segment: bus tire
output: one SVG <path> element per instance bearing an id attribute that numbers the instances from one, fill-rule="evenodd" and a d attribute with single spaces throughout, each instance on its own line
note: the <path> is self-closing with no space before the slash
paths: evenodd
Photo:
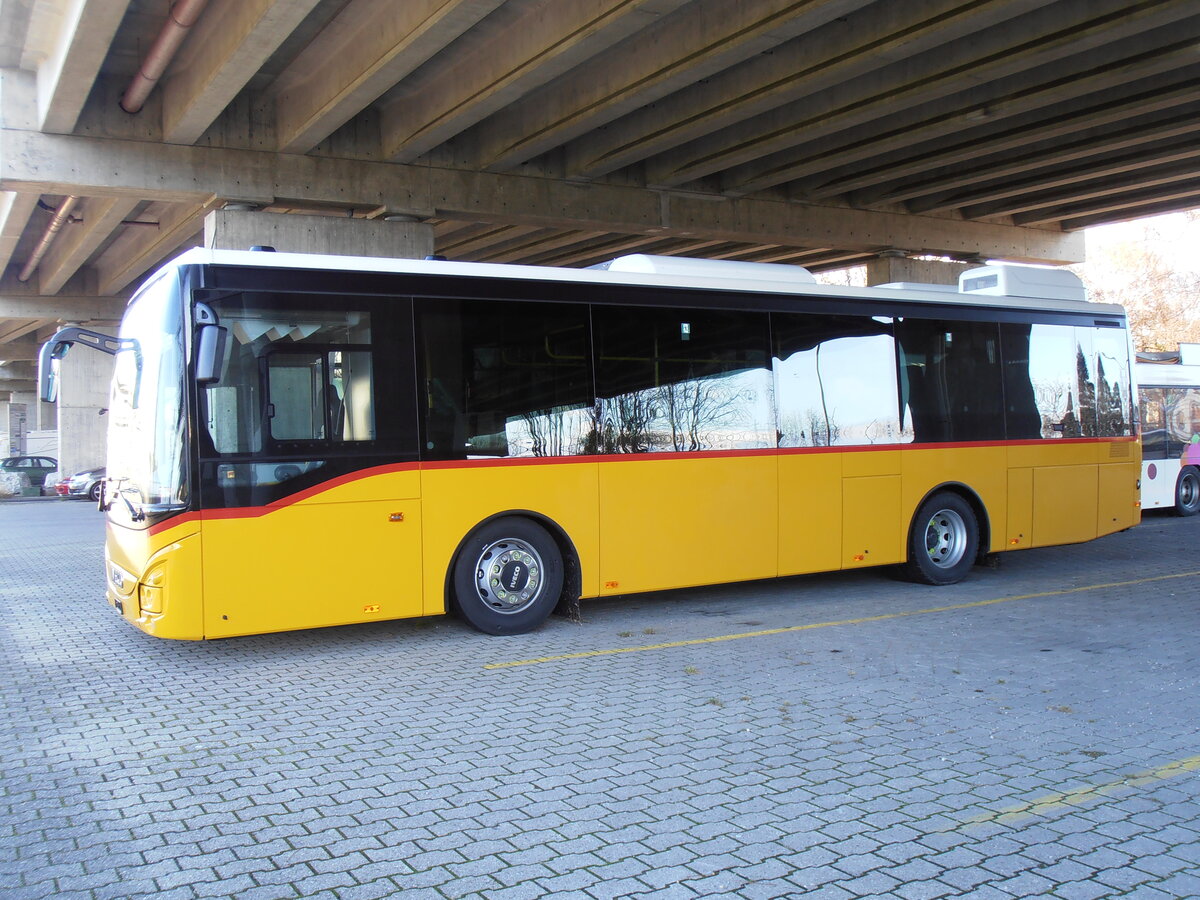
<path id="1" fill-rule="evenodd" d="M 563 558 L 558 545 L 544 527 L 529 519 L 513 516 L 491 521 L 476 529 L 463 543 L 455 563 L 451 582 L 453 610 L 464 620 L 479 631 L 494 635 L 526 634 L 540 626 L 557 605 L 562 591 L 564 576 Z"/>
<path id="2" fill-rule="evenodd" d="M 1200 511 L 1200 470 L 1194 467 L 1188 466 L 1181 470 L 1176 486 L 1175 507 L 1176 514 L 1183 517 L 1195 515 Z"/>
<path id="3" fill-rule="evenodd" d="M 974 565 L 979 547 L 979 529 L 976 515 L 968 502 L 956 493 L 944 491 L 933 494 L 923 502 L 915 515 L 909 532 L 907 561 L 902 571 L 909 580 L 930 585 L 946 585 L 960 582 Z"/>

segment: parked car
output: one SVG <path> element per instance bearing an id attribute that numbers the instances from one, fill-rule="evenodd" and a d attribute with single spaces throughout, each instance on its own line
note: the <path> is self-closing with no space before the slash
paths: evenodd
<path id="1" fill-rule="evenodd" d="M 94 502 L 98 502 L 102 488 L 102 482 L 106 474 L 106 468 L 102 466 L 76 473 L 69 478 L 58 482 L 55 486 L 56 492 L 61 496 L 76 498 L 86 498 Z"/>
<path id="2" fill-rule="evenodd" d="M 27 476 L 29 480 L 29 485 L 41 491 L 46 476 L 56 472 L 58 468 L 58 461 L 52 458 L 43 456 L 13 456 L 0 460 L 0 472 L 13 473 Z"/>

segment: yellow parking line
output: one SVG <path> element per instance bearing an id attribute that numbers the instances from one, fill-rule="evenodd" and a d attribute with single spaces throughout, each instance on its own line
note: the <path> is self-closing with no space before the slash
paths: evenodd
<path id="1" fill-rule="evenodd" d="M 677 648 L 776 635 L 837 626 L 855 625 L 914 616 L 970 609 L 1011 602 L 1072 594 L 1090 591 L 1139 585 L 1165 580 L 1200 576 L 1200 570 L 1183 573 L 1155 576 L 1136 580 L 1094 585 L 991 599 L 960 604 L 883 614 L 872 616 L 792 626 L 694 639 L 628 647 L 609 648 L 487 664 L 482 668 L 490 670 L 604 656 Z"/>
<path id="2" fill-rule="evenodd" d="M 1137 788 L 1167 780 L 1200 769 L 1200 754 L 1096 785 L 1084 786 L 1071 791 L 1048 794 L 1030 801 L 985 814 L 973 817 L 965 822 L 965 826 L 996 823 L 1001 824 L 1016 824 L 1028 819 L 1046 816 L 1062 809 L 1081 807 L 1099 798 L 1111 796 L 1125 789 Z"/>

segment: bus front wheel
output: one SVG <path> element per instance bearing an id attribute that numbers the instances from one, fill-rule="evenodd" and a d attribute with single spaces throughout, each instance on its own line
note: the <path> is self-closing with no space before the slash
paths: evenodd
<path id="1" fill-rule="evenodd" d="M 564 570 L 562 555 L 557 544 L 545 528 L 531 520 L 519 517 L 508 517 L 489 522 L 474 531 L 463 544 L 455 564 L 452 578 L 453 604 L 455 612 L 476 630 L 495 635 L 510 635 L 526 633 L 540 626 L 557 605 L 563 588 Z"/>
<path id="2" fill-rule="evenodd" d="M 940 492 L 928 498 L 919 508 L 911 526 L 908 543 L 908 560 L 903 570 L 909 580 L 932 585 L 947 585 L 961 581 L 974 564 L 979 545 L 979 529 L 975 514 L 969 503 L 956 493 Z"/>
<path id="3" fill-rule="evenodd" d="M 1181 472 L 1177 482 L 1176 491 L 1175 510 L 1178 516 L 1191 516 L 1200 512 L 1200 471 L 1193 467 L 1185 467 Z"/>

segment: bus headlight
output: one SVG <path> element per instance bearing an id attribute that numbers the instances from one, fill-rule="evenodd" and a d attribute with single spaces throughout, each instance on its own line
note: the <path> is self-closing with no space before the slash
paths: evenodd
<path id="1" fill-rule="evenodd" d="M 164 572 L 163 567 L 157 567 L 148 574 L 144 582 L 140 587 L 139 596 L 139 608 L 144 613 L 159 614 L 163 613 L 163 602 L 164 590 L 163 586 Z"/>

